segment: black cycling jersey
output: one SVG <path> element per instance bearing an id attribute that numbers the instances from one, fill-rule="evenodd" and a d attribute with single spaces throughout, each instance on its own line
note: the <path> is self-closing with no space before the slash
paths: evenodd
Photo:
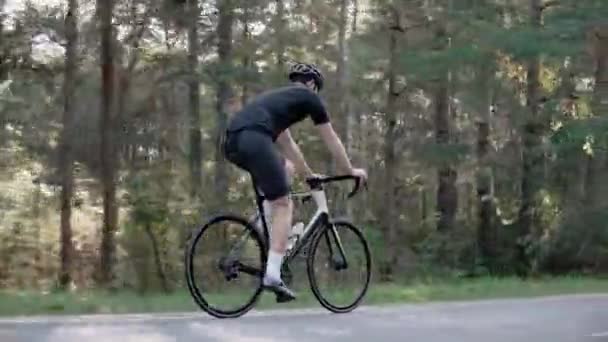
<path id="1" fill-rule="evenodd" d="M 318 95 L 307 87 L 295 85 L 291 85 L 268 91 L 258 96 L 248 103 L 238 112 L 233 117 L 228 127 L 228 131 L 236 131 L 245 128 L 252 128 L 264 131 L 271 135 L 274 142 L 280 133 L 294 124 L 310 116 L 315 125 L 326 123 L 330 121 L 329 117 L 324 104 Z"/>

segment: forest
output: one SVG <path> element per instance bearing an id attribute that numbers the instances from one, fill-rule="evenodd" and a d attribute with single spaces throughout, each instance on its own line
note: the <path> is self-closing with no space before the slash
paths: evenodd
<path id="1" fill-rule="evenodd" d="M 220 152 L 221 135 L 235 109 L 263 91 L 288 84 L 287 71 L 293 62 L 315 63 L 327 78 L 321 95 L 354 166 L 366 168 L 370 176 L 367 190 L 346 201 L 347 185 L 328 188 L 333 215 L 349 217 L 364 233 L 372 248 L 374 282 L 389 282 L 420 277 L 529 277 L 581 274 L 598 276 L 608 274 L 608 183 L 601 177 L 608 174 L 608 0 L 24 0 L 0 0 L 0 285 L 0 289 L 128 289 L 169 293 L 185 289 L 183 257 L 189 234 L 217 212 L 255 213 L 254 194 L 249 177 L 224 159 Z M 329 175 L 336 174 L 334 162 L 308 119 L 291 130 L 313 171 Z M 295 221 L 309 219 L 308 209 L 296 204 Z M 306 189 L 302 179 L 296 179 L 294 189 Z"/>

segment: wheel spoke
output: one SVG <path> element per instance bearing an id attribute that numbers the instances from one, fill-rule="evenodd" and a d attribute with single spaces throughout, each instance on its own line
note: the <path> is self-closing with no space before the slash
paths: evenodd
<path id="1" fill-rule="evenodd" d="M 202 227 L 193 235 L 186 252 L 186 274 L 188 286 L 192 297 L 202 310 L 213 316 L 220 318 L 231 318 L 238 317 L 246 313 L 255 305 L 262 291 L 261 276 L 266 254 L 261 235 L 257 230 L 242 217 L 231 215 L 224 215 L 212 219 Z M 238 277 L 241 272 L 252 276 Z"/>
<path id="2" fill-rule="evenodd" d="M 360 304 L 367 291 L 371 277 L 371 258 L 368 245 L 361 231 L 351 224 L 345 221 L 337 221 L 326 227 L 311 243 L 311 248 L 307 262 L 307 266 L 312 292 L 322 306 L 335 313 L 343 313 L 352 311 Z M 337 284 L 340 280 L 343 283 Z M 348 264 L 346 258 L 348 254 Z M 362 271 L 358 270 L 363 267 Z"/>
<path id="3" fill-rule="evenodd" d="M 240 253 L 247 240 L 251 235 L 251 231 L 247 230 L 239 237 L 238 241 L 233 245 L 228 254 L 230 258 L 236 258 L 238 254 L 239 253 Z"/>

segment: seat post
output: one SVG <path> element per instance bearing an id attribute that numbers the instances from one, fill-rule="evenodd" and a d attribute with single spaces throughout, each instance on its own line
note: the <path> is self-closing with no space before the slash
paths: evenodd
<path id="1" fill-rule="evenodd" d="M 254 190 L 256 203 L 261 209 L 260 208 L 261 212 L 263 209 L 263 205 L 262 204 L 264 199 L 265 199 L 263 194 L 261 192 L 252 176 L 251 178 L 252 184 Z"/>
<path id="2" fill-rule="evenodd" d="M 252 185 L 254 189 L 256 203 L 260 216 L 261 221 L 264 228 L 263 231 L 265 240 L 268 241 L 270 240 L 268 227 L 268 223 L 266 220 L 266 214 L 264 210 L 264 206 L 263 204 L 265 197 L 257 186 L 255 180 L 252 175 L 250 175 L 251 179 Z"/>

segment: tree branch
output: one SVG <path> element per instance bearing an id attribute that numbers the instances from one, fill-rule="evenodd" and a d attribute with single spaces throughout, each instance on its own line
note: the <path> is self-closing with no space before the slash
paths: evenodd
<path id="1" fill-rule="evenodd" d="M 537 8 L 541 11 L 543 11 L 551 7 L 557 6 L 561 3 L 560 2 L 559 0 L 551 0 L 547 1 L 540 6 L 540 8 Z"/>
<path id="2" fill-rule="evenodd" d="M 133 53 L 131 57 L 127 66 L 127 75 L 130 75 L 135 67 L 138 61 L 139 53 L 138 54 L 139 43 L 142 38 L 146 28 L 148 25 L 153 11 L 152 7 L 149 7 L 143 15 L 141 22 L 135 24 L 131 35 L 133 40 L 131 42 L 134 49 Z"/>
<path id="3" fill-rule="evenodd" d="M 181 77 L 193 76 L 187 71 L 180 70 L 175 72 L 169 73 L 158 77 L 152 81 L 151 88 L 150 90 L 139 104 L 135 106 L 137 109 L 130 113 L 130 117 L 136 117 L 140 115 L 145 112 L 147 103 L 154 95 L 157 90 L 157 87 L 163 83 L 171 81 Z"/>
<path id="4" fill-rule="evenodd" d="M 424 14 L 420 15 L 416 13 L 416 15 L 412 15 L 412 13 L 403 13 L 407 22 L 413 22 L 416 24 L 406 25 L 402 25 L 403 19 L 402 21 L 401 14 L 402 14 L 394 5 L 390 5 L 389 8 L 390 11 L 393 16 L 393 25 L 389 26 L 389 30 L 395 30 L 404 33 L 411 29 L 426 26 L 428 25 L 430 21 L 428 16 Z"/>

